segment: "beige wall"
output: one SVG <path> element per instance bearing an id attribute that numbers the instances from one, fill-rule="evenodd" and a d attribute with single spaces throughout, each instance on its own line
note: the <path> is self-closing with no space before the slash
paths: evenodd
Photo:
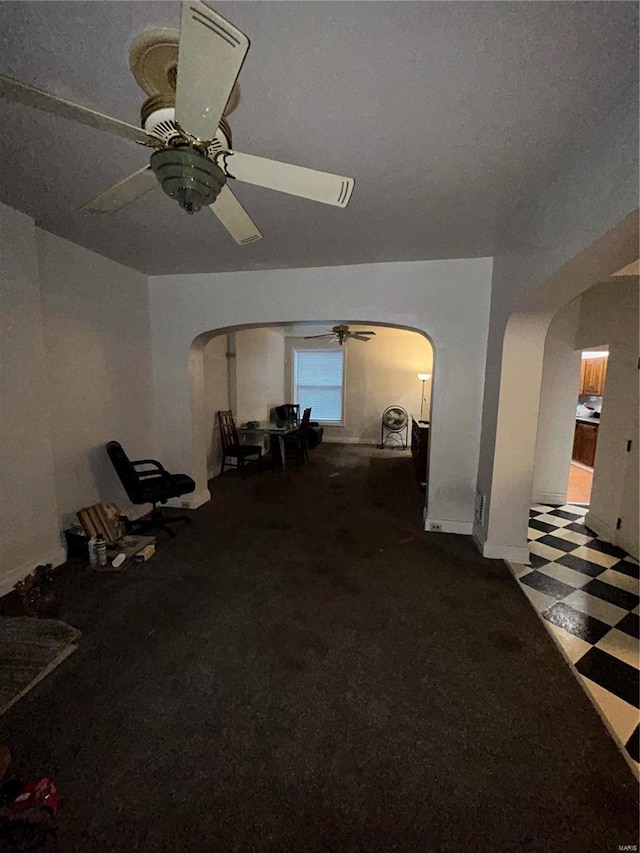
<path id="1" fill-rule="evenodd" d="M 230 409 L 229 396 L 229 367 L 227 355 L 227 334 L 222 334 L 214 337 L 205 346 L 203 354 L 204 362 L 204 396 L 205 416 L 208 427 L 207 460 L 209 478 L 215 476 L 219 473 L 221 461 L 220 433 L 217 418 L 217 411 Z"/>
<path id="2" fill-rule="evenodd" d="M 638 530 L 638 459 L 639 415 L 638 362 L 639 292 L 638 277 L 618 277 L 617 279 L 594 286 L 582 296 L 578 329 L 575 342 L 576 348 L 584 349 L 605 343 L 610 347 L 596 455 L 590 509 L 585 523 L 605 539 L 618 545 L 639 559 Z M 632 452 L 626 452 L 629 439 L 632 443 Z M 621 518 L 621 527 L 616 529 L 617 518 Z"/>
<path id="3" fill-rule="evenodd" d="M 352 340 L 345 343 L 345 397 L 344 426 L 325 426 L 325 441 L 371 444 L 380 444 L 381 414 L 389 405 L 399 405 L 418 418 L 420 414 L 422 383 L 417 377 L 417 373 L 433 373 L 433 349 L 427 338 L 418 333 L 375 325 L 376 335 L 367 342 Z M 286 374 L 288 398 L 292 398 L 292 348 L 316 348 L 318 341 L 287 337 Z M 425 383 L 424 418 L 429 418 L 432 379 Z M 352 330 L 374 328 L 370 326 L 350 324 Z"/>
<path id="4" fill-rule="evenodd" d="M 257 328 L 238 331 L 235 335 L 236 345 L 235 371 L 237 404 L 237 410 L 234 414 L 237 424 L 252 420 L 264 421 L 269 419 L 271 409 L 285 401 L 284 361 L 285 351 L 284 337 L 280 331 L 268 328 Z"/>

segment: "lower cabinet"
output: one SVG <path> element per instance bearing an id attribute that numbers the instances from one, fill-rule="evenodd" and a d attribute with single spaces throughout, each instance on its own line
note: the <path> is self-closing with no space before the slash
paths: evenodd
<path id="1" fill-rule="evenodd" d="M 589 424 L 578 421 L 575 428 L 573 449 L 572 454 L 572 459 L 583 464 L 594 467 L 598 432 L 598 425 L 594 424 Z"/>
<path id="2" fill-rule="evenodd" d="M 428 479 L 429 443 L 430 428 L 428 424 L 420 423 L 412 418 L 411 437 L 411 448 L 416 476 L 421 486 L 425 486 Z"/>

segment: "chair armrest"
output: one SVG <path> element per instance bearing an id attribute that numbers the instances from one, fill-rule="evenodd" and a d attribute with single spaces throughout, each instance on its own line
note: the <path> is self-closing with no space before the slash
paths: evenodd
<path id="1" fill-rule="evenodd" d="M 150 459 L 132 461 L 132 464 L 136 470 L 139 480 L 147 480 L 156 479 L 163 480 L 167 482 L 171 482 L 171 476 L 162 465 L 161 463 L 156 460 Z M 153 466 L 149 469 L 145 470 L 139 470 L 137 469 L 144 465 Z"/>
<path id="2" fill-rule="evenodd" d="M 148 465 L 154 466 L 154 468 L 163 473 L 167 473 L 163 466 L 159 461 L 152 459 L 143 459 L 141 460 L 134 461 L 131 463 L 135 468 L 135 466 Z"/>
<path id="3" fill-rule="evenodd" d="M 136 472 L 137 476 L 139 480 L 147 480 L 153 479 L 170 481 L 170 477 L 169 473 L 164 470 L 161 471 L 153 469 L 155 470 L 144 471 L 140 471 Z"/>

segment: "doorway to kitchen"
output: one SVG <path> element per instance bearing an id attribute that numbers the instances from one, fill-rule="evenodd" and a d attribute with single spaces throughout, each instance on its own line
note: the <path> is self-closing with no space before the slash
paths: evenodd
<path id="1" fill-rule="evenodd" d="M 567 489 L 567 503 L 586 506 L 590 504 L 599 429 L 599 420 L 601 414 L 609 351 L 607 344 L 582 351 L 580 376 L 576 407 L 576 419 Z"/>

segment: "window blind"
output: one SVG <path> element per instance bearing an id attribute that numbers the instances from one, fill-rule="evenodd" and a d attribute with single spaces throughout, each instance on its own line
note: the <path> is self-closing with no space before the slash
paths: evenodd
<path id="1" fill-rule="evenodd" d="M 308 407 L 312 408 L 312 419 L 328 423 L 342 423 L 343 382 L 344 368 L 344 354 L 342 350 L 323 350 L 301 349 L 294 351 L 294 387 L 295 401 L 300 404 L 301 411 Z"/>

